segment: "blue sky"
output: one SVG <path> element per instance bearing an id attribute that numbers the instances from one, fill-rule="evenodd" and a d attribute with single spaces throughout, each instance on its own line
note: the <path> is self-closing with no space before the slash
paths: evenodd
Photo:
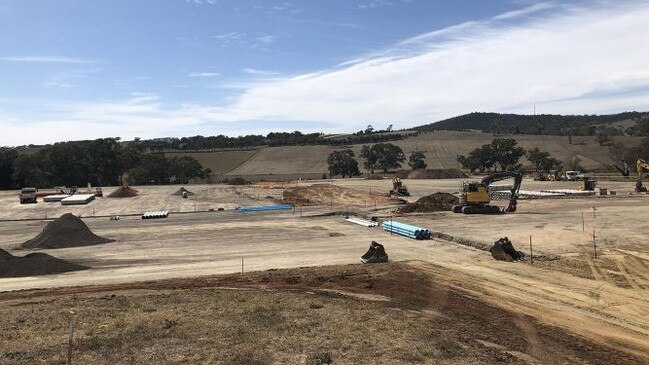
<path id="1" fill-rule="evenodd" d="M 117 136 L 124 138 L 222 134 L 235 135 L 283 130 L 352 132 L 366 125 L 408 127 L 474 111 L 531 112 L 535 104 L 539 112 L 587 114 L 649 109 L 649 49 L 645 24 L 649 24 L 649 7 L 646 1 L 406 0 L 299 0 L 287 1 L 205 0 L 3 0 L 0 4 L 0 129 L 0 146 Z"/>

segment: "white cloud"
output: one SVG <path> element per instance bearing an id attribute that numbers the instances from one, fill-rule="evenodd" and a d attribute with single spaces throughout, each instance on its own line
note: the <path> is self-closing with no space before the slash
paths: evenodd
<path id="1" fill-rule="evenodd" d="M 399 126 L 411 126 L 473 111 L 494 111 L 527 112 L 536 104 L 544 112 L 579 113 L 596 113 L 649 108 L 649 98 L 623 96 L 604 100 L 590 98 L 589 94 L 615 89 L 623 89 L 630 85 L 647 87 L 641 96 L 649 96 L 649 49 L 646 45 L 646 25 L 649 21 L 649 8 L 643 4 L 627 5 L 603 8 L 571 8 L 517 26 L 485 22 L 468 23 L 407 40 L 385 53 L 391 55 L 366 58 L 337 69 L 257 84 L 246 89 L 235 103 L 212 111 L 209 118 L 222 121 L 265 120 L 327 121 L 336 123 L 341 130 L 349 130 L 366 122 L 397 122 Z M 440 41 L 437 35 L 453 33 L 453 37 Z"/>
<path id="2" fill-rule="evenodd" d="M 258 36 L 257 41 L 265 45 L 268 45 L 272 43 L 276 40 L 276 37 L 272 35 L 265 35 L 260 37 L 259 38 Z"/>
<path id="3" fill-rule="evenodd" d="M 97 63 L 96 60 L 80 58 L 63 57 L 51 56 L 7 56 L 5 57 L 0 57 L 0 61 L 11 62 L 36 63 L 71 63 L 75 64 L 86 63 Z"/>
<path id="4" fill-rule="evenodd" d="M 494 17 L 493 19 L 499 20 L 510 19 L 535 13 L 540 11 L 549 9 L 553 8 L 557 5 L 552 2 L 540 2 L 542 3 L 537 3 L 521 9 L 507 12 L 501 14 Z"/>
<path id="5" fill-rule="evenodd" d="M 212 72 L 194 72 L 190 73 L 186 76 L 193 78 L 211 78 L 220 76 L 220 73 Z"/>
<path id="6" fill-rule="evenodd" d="M 48 111 L 37 117 L 0 116 L 0 144 L 22 144 L 119 135 L 125 138 L 192 134 L 201 128 L 237 132 L 261 132 L 259 125 L 278 130 L 281 122 L 302 122 L 306 131 L 316 123 L 332 125 L 328 132 L 354 131 L 370 122 L 380 124 L 394 124 L 398 128 L 412 126 L 474 111 L 531 112 L 535 104 L 538 112 L 586 114 L 649 109 L 649 49 L 646 45 L 646 26 L 649 22 L 649 7 L 634 1 L 604 7 L 576 8 L 559 7 L 530 18 L 517 14 L 516 25 L 512 25 L 512 15 L 498 20 L 477 21 L 405 40 L 377 56 L 361 57 L 355 62 L 331 69 L 290 77 L 282 77 L 272 72 L 250 68 L 242 70 L 249 75 L 273 76 L 252 82 L 232 84 L 240 94 L 231 101 L 218 106 L 185 104 L 170 105 L 153 94 L 133 94 L 128 99 L 99 103 L 54 103 L 50 106 L 38 105 Z M 249 126 L 250 121 L 256 121 L 254 128 Z"/>
<path id="7" fill-rule="evenodd" d="M 278 72 L 253 68 L 245 68 L 244 67 L 243 72 L 247 74 L 261 76 L 273 76 L 278 75 Z"/>

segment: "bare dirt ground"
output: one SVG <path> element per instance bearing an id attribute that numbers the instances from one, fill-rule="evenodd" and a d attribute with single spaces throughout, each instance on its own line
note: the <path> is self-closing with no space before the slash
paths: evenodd
<path id="1" fill-rule="evenodd" d="M 517 248 L 529 254 L 529 235 L 533 237 L 535 255 L 558 256 L 559 260 L 511 263 L 495 262 L 487 252 L 444 240 L 416 241 L 386 233 L 377 228 L 366 228 L 344 222 L 340 216 L 316 216 L 342 209 L 338 207 L 311 207 L 283 213 L 239 213 L 235 211 L 173 214 L 166 220 L 143 221 L 137 217 L 126 217 L 119 221 L 97 218 L 83 219 L 95 234 L 117 241 L 103 245 L 42 251 L 93 268 L 86 271 L 38 277 L 0 279 L 0 291 L 107 284 L 120 284 L 104 290 L 140 289 L 158 285 L 133 283 L 142 281 L 240 272 L 242 256 L 245 271 L 329 265 L 352 264 L 366 251 L 372 239 L 384 244 L 392 262 L 410 261 L 408 266 L 426 277 L 426 285 L 438 285 L 477 301 L 471 310 L 495 307 L 518 314 L 510 317 L 509 326 L 520 332 L 497 332 L 495 336 L 478 337 L 491 318 L 484 313 L 474 321 L 468 315 L 453 317 L 458 324 L 463 317 L 476 328 L 471 334 L 485 346 L 499 353 L 515 353 L 512 363 L 544 364 L 567 363 L 624 364 L 649 363 L 649 249 L 645 239 L 649 234 L 644 218 L 649 212 L 649 195 L 628 195 L 634 187 L 630 182 L 601 182 L 600 186 L 619 191 L 616 197 L 557 199 L 520 201 L 518 213 L 494 216 L 455 215 L 449 212 L 405 215 L 393 219 L 423 226 L 431 230 L 489 242 L 507 235 Z M 257 197 L 282 191 L 244 186 L 241 197 L 227 186 L 188 187 L 208 200 L 205 205 L 229 204 L 234 207 L 239 199 L 257 203 Z M 0 222 L 0 248 L 10 248 L 38 234 L 47 222 L 41 221 Z M 191 210 L 191 201 L 170 196 L 178 187 L 143 187 L 141 201 Z M 406 180 L 414 199 L 437 191 L 456 192 L 461 180 Z M 387 180 L 345 180 L 334 183 L 361 190 L 372 188 L 372 193 L 387 192 L 392 184 Z M 523 189 L 576 188 L 578 183 L 524 181 Z M 396 207 L 375 207 L 358 204 L 347 209 L 388 218 Z M 68 307 L 79 289 L 57 289 L 51 294 L 61 308 Z M 8 216 L 20 214 L 41 214 L 47 207 L 41 202 L 31 208 L 9 206 Z M 312 280 L 322 268 L 314 268 L 296 282 L 296 288 L 319 287 Z M 555 351 L 556 345 L 541 346 L 545 337 L 577 342 Z M 42 291 L 0 294 L 0 298 L 23 300 Z M 471 352 L 465 363 L 495 363 L 493 359 Z M 383 351 L 375 363 L 400 363 Z M 140 294 L 126 293 L 126 303 L 138 303 Z M 596 231 L 597 259 L 592 250 L 592 228 Z M 219 282 L 205 286 L 237 286 L 232 281 Z M 12 301 L 3 301 L 0 306 L 14 311 Z M 58 213 L 68 209 L 91 209 L 86 207 L 60 207 Z M 393 298 L 386 292 L 361 291 Z M 536 324 L 558 331 L 544 333 Z M 128 209 L 137 210 L 139 204 L 128 202 Z M 438 363 L 461 364 L 444 358 Z M 0 199 L 15 199 L 5 193 L 0 193 Z M 527 340 L 517 343 L 521 330 Z M 440 313 L 438 307 L 429 310 L 428 314 Z M 193 279 L 185 283 L 201 283 L 203 279 Z M 202 303 L 207 299 L 198 296 L 195 303 Z M 88 307 L 99 299 L 88 299 Z M 359 337 L 358 332 L 350 332 L 353 339 Z M 535 324 L 519 318 L 533 318 Z M 283 357 L 268 363 L 282 363 Z M 29 252 L 10 250 L 21 255 Z"/>
<path id="2" fill-rule="evenodd" d="M 0 294 L 0 306 L 5 308 L 0 328 L 3 334 L 0 350 L 2 364 L 40 363 L 55 364 L 64 362 L 66 312 L 71 308 L 75 310 L 76 342 L 73 353 L 75 363 L 112 364 L 127 361 L 132 364 L 208 363 L 215 364 L 444 364 L 642 364 L 647 358 L 631 352 L 620 343 L 573 334 L 541 321 L 514 305 L 504 308 L 484 300 L 480 293 L 456 287 L 457 279 L 448 277 L 448 270 L 422 261 L 365 266 L 360 265 L 258 272 L 249 274 L 163 281 L 135 284 L 74 288 Z"/>

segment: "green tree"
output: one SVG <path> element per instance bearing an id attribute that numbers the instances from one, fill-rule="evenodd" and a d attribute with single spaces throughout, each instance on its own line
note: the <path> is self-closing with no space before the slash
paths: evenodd
<path id="1" fill-rule="evenodd" d="M 494 165 L 492 145 L 487 144 L 473 150 L 466 156 L 459 156 L 458 160 L 462 166 L 472 172 L 479 171 L 483 172 L 489 169 Z"/>
<path id="2" fill-rule="evenodd" d="M 358 162 L 356 161 L 354 152 L 349 149 L 344 150 L 340 150 L 332 152 L 328 157 L 327 161 L 328 165 L 329 172 L 331 176 L 342 175 L 343 179 L 347 176 L 351 177 L 354 176 L 360 175 L 359 167 L 358 166 Z"/>
<path id="3" fill-rule="evenodd" d="M 170 162 L 170 174 L 175 178 L 176 182 L 184 183 L 188 183 L 190 179 L 197 178 L 205 177 L 206 173 L 203 169 L 199 161 L 192 157 L 189 156 L 173 157 Z"/>
<path id="4" fill-rule="evenodd" d="M 517 147 L 517 141 L 514 139 L 494 139 L 491 143 L 492 160 L 495 168 L 498 166 L 504 171 L 519 168 L 519 159 L 525 154 L 525 150 L 521 147 Z"/>
<path id="5" fill-rule="evenodd" d="M 33 187 L 41 187 L 45 185 L 45 175 L 40 166 L 40 160 L 37 154 L 22 154 L 17 157 L 14 166 L 14 171 L 11 176 L 17 187 L 24 187 L 28 186 Z"/>
<path id="6" fill-rule="evenodd" d="M 610 140 L 609 133 L 606 131 L 600 131 L 597 135 L 597 140 L 600 146 L 604 146 L 606 144 L 610 142 Z"/>
<path id="7" fill-rule="evenodd" d="M 538 147 L 535 148 L 526 152 L 526 157 L 532 164 L 537 172 L 545 172 L 549 171 L 553 169 L 557 169 L 561 166 L 561 162 L 554 158 L 552 158 L 548 152 L 540 151 Z"/>
<path id="8" fill-rule="evenodd" d="M 425 155 L 423 152 L 419 151 L 415 151 L 410 154 L 409 159 L 408 165 L 410 166 L 412 170 L 424 169 L 428 166 L 427 165 L 425 161 Z"/>
<path id="9" fill-rule="evenodd" d="M 10 189 L 15 187 L 14 180 L 12 179 L 12 175 L 15 169 L 15 163 L 18 157 L 18 152 L 13 148 L 0 147 L 0 189 Z"/>
<path id="10" fill-rule="evenodd" d="M 363 146 L 362 148 L 361 157 L 365 159 L 364 166 L 373 173 L 375 169 L 380 169 L 387 173 L 391 169 L 400 168 L 402 164 L 405 160 L 405 156 L 401 148 L 391 143 L 379 143 L 371 146 Z"/>

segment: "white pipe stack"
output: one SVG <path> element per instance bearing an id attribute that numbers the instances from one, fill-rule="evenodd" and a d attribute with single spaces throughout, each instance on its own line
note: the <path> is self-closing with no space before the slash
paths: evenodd
<path id="1" fill-rule="evenodd" d="M 359 225 L 366 227 L 374 227 L 378 226 L 378 222 L 367 220 L 356 217 L 351 216 L 346 218 L 345 217 L 345 221 Z"/>

